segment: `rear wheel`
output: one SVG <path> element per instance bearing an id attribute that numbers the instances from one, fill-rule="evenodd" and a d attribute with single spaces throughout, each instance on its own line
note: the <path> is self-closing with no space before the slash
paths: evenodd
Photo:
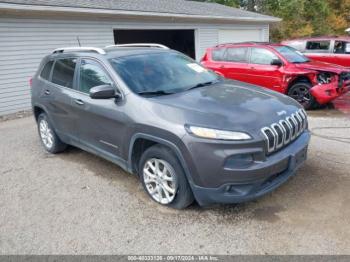
<path id="1" fill-rule="evenodd" d="M 61 141 L 55 132 L 47 117 L 46 113 L 41 113 L 38 117 L 37 121 L 39 134 L 41 139 L 41 141 L 45 149 L 49 152 L 54 154 L 57 153 L 64 151 L 66 149 L 67 145 Z"/>
<path id="2" fill-rule="evenodd" d="M 156 202 L 163 205 L 178 209 L 183 209 L 190 205 L 194 200 L 192 192 L 181 165 L 176 157 L 171 150 L 166 147 L 159 145 L 155 145 L 146 150 L 142 156 L 139 165 L 139 175 L 145 190 L 150 197 Z"/>
<path id="3" fill-rule="evenodd" d="M 306 110 L 311 109 L 316 107 L 317 103 L 314 97 L 311 95 L 310 90 L 312 86 L 309 83 L 305 82 L 297 82 L 291 86 L 288 92 L 288 95 L 300 103 Z"/>

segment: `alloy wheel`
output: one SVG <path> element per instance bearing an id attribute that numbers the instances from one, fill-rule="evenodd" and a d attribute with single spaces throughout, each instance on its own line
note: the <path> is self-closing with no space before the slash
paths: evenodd
<path id="1" fill-rule="evenodd" d="M 310 103 L 311 99 L 311 95 L 308 88 L 305 86 L 299 85 L 301 86 L 295 86 L 291 92 L 290 91 L 290 96 L 300 103 L 300 104 L 304 105 L 308 105 Z"/>
<path id="2" fill-rule="evenodd" d="M 143 178 L 145 186 L 148 192 L 156 202 L 160 203 L 165 205 L 170 203 L 174 200 L 177 190 L 177 183 L 175 171 L 169 163 L 165 161 L 160 159 L 153 158 L 146 161 L 144 165 L 143 172 Z"/>
<path id="3" fill-rule="evenodd" d="M 51 149 L 53 145 L 54 142 L 53 133 L 48 123 L 45 119 L 41 119 L 39 123 L 39 130 L 41 139 L 46 148 Z"/>

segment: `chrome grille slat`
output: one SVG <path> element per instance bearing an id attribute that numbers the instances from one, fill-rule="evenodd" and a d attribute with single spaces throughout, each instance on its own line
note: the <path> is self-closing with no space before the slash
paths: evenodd
<path id="1" fill-rule="evenodd" d="M 275 123 L 271 125 L 271 127 L 276 136 L 276 140 L 275 145 L 277 149 L 282 147 L 284 143 L 284 134 L 281 127 L 280 128 L 279 124 Z"/>
<path id="2" fill-rule="evenodd" d="M 301 109 L 282 120 L 278 121 L 280 122 L 273 123 L 269 126 L 263 127 L 261 130 L 263 134 L 267 144 L 267 152 L 271 153 L 287 145 L 296 139 L 307 127 L 307 116 L 306 112 L 302 109 Z"/>
<path id="3" fill-rule="evenodd" d="M 287 117 L 287 121 L 288 121 L 292 128 L 291 130 L 292 132 L 291 139 L 293 140 L 296 136 L 297 126 L 295 122 L 292 117 Z"/>

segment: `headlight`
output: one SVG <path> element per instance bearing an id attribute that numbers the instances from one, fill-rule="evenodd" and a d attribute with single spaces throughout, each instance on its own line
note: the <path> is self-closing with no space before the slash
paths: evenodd
<path id="1" fill-rule="evenodd" d="M 240 132 L 229 131 L 213 129 L 201 127 L 191 126 L 186 126 L 187 131 L 192 134 L 198 137 L 211 139 L 226 140 L 247 140 L 252 139 L 252 137 L 246 133 Z"/>
<path id="2" fill-rule="evenodd" d="M 328 84 L 332 81 L 334 77 L 331 73 L 323 72 L 324 73 L 320 73 L 317 75 L 317 79 L 318 83 L 323 84 Z"/>

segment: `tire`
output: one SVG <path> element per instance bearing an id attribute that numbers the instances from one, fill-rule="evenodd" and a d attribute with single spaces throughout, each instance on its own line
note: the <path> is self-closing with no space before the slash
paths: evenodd
<path id="1" fill-rule="evenodd" d="M 288 95 L 300 103 L 304 108 L 306 110 L 312 109 L 317 107 L 317 102 L 313 96 L 311 95 L 310 90 L 312 86 L 310 83 L 306 82 L 297 82 L 290 87 L 288 91 Z"/>
<path id="2" fill-rule="evenodd" d="M 47 151 L 53 154 L 59 153 L 63 151 L 67 148 L 67 144 L 63 143 L 60 139 L 55 132 L 53 127 L 48 119 L 47 115 L 45 113 L 41 113 L 38 117 L 37 121 L 39 136 L 42 144 L 46 150 Z"/>
<path id="3" fill-rule="evenodd" d="M 182 167 L 178 159 L 170 149 L 161 145 L 156 145 L 147 149 L 142 155 L 139 164 L 139 176 L 146 193 L 156 202 L 162 205 L 177 209 L 183 209 L 193 203 L 194 199 L 193 194 Z M 158 168 L 163 173 L 161 174 L 157 173 L 154 168 Z"/>

